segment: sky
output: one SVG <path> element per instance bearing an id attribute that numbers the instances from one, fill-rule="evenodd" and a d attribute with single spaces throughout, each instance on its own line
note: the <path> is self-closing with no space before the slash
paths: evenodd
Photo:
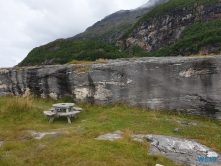
<path id="1" fill-rule="evenodd" d="M 134 9 L 145 4 L 149 0 L 0 0 L 0 68 L 5 67 L 13 67 L 23 60 L 32 49 L 48 43 L 60 38 L 66 38 L 74 36 L 77 34 L 85 31 L 87 27 L 91 26 L 102 19 L 106 16 L 120 10 Z"/>

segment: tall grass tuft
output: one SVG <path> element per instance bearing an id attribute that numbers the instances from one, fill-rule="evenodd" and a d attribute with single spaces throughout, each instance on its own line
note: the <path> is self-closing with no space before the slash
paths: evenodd
<path id="1" fill-rule="evenodd" d="M 9 118 L 15 120 L 21 120 L 30 115 L 31 115 L 31 111 L 34 109 L 33 102 L 33 97 L 31 96 L 23 97 L 19 97 L 15 96 L 17 97 L 10 97 L 8 101 L 4 104 L 6 105 L 2 107 L 1 111 L 1 115 L 5 118 Z"/>

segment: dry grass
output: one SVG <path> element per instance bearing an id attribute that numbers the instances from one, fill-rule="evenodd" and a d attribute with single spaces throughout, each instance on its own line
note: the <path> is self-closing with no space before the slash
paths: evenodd
<path id="1" fill-rule="evenodd" d="M 219 55 L 213 54 L 206 54 L 208 55 L 200 54 L 197 54 L 193 55 L 183 56 L 186 58 L 199 58 L 212 57 L 217 56 Z"/>
<path id="2" fill-rule="evenodd" d="M 73 61 L 66 63 L 69 64 L 84 64 L 89 65 L 93 63 L 93 61 L 84 61 L 72 60 Z"/>
<path id="3" fill-rule="evenodd" d="M 74 70 L 77 72 L 83 72 L 88 73 L 89 72 L 89 68 L 85 67 L 79 67 Z"/>
<path id="4" fill-rule="evenodd" d="M 31 118 L 32 114 L 32 111 L 34 107 L 33 102 L 33 97 L 29 96 L 25 97 L 10 97 L 5 104 L 1 109 L 0 111 L 2 116 L 7 119 L 15 121 L 21 121 L 26 119 L 24 118 Z M 28 116 L 23 116 L 25 115 L 30 115 Z"/>
<path id="5" fill-rule="evenodd" d="M 102 58 L 100 58 L 96 60 L 96 62 L 101 63 L 107 63 L 107 60 Z"/>

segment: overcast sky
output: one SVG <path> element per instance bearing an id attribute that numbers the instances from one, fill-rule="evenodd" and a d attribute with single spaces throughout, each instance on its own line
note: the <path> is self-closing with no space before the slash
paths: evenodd
<path id="1" fill-rule="evenodd" d="M 81 32 L 85 31 L 86 28 L 110 14 L 122 9 L 134 9 L 146 3 L 149 0 L 0 0 L 0 67 L 13 67 L 25 58 L 30 51 L 34 48 L 60 38 L 66 38 L 71 37 Z"/>

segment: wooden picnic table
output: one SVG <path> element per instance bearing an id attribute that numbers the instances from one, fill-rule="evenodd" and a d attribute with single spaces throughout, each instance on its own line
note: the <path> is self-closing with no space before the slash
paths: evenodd
<path id="1" fill-rule="evenodd" d="M 57 117 L 57 118 L 62 117 L 67 117 L 68 123 L 71 123 L 71 117 L 77 118 L 76 114 L 80 112 L 82 109 L 78 107 L 74 107 L 74 103 L 56 103 L 58 104 L 53 104 L 52 107 L 54 107 L 46 111 L 44 111 L 44 114 L 49 117 L 50 117 L 50 118 L 49 122 L 53 122 L 54 118 Z"/>

